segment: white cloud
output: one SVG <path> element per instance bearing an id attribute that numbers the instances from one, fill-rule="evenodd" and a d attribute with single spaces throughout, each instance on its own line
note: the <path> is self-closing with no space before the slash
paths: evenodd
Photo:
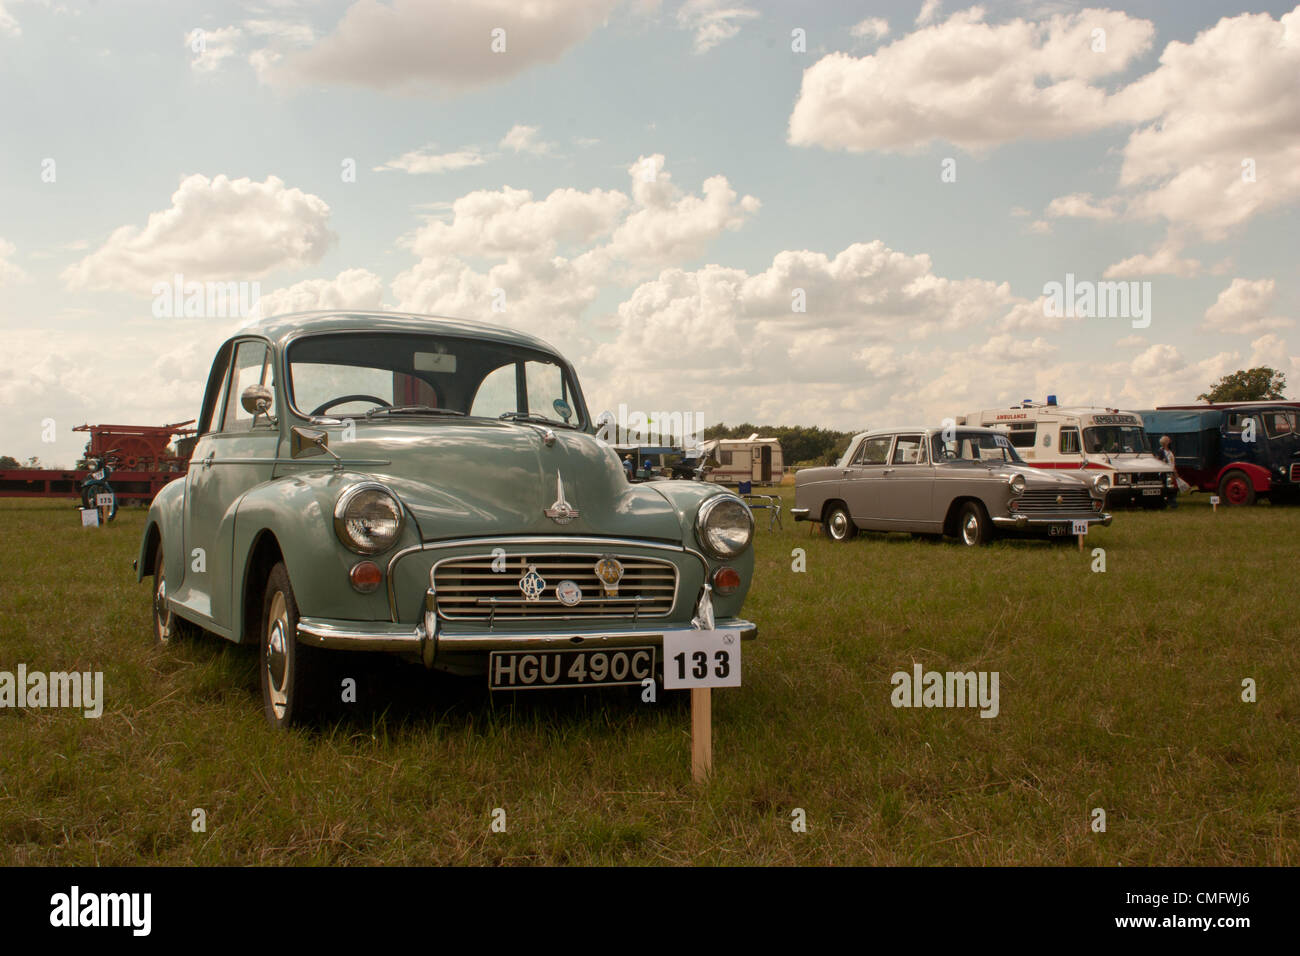
<path id="1" fill-rule="evenodd" d="M 0 286 L 13 282 L 21 281 L 27 278 L 25 271 L 8 259 L 16 252 L 16 246 L 0 237 Z"/>
<path id="2" fill-rule="evenodd" d="M 214 180 L 198 174 L 183 179 L 166 209 L 150 214 L 144 228 L 128 225 L 117 228 L 99 248 L 64 271 L 62 277 L 71 289 L 112 289 L 147 295 L 156 281 L 170 281 L 174 273 L 182 273 L 187 280 L 256 279 L 282 268 L 297 268 L 318 261 L 335 237 L 328 229 L 329 206 L 317 196 L 287 186 L 274 175 L 261 183 L 218 175 Z"/>
<path id="3" fill-rule="evenodd" d="M 936 20 L 940 11 L 941 5 L 941 0 L 924 0 L 924 1 L 915 21 L 915 25 L 920 26 L 926 25 Z"/>
<path id="4" fill-rule="evenodd" d="M 1199 274 L 1201 264 L 1199 260 L 1180 257 L 1182 242 L 1168 237 L 1149 255 L 1140 253 L 1108 266 L 1104 272 L 1104 278 L 1135 278 L 1143 276 L 1167 274 L 1182 278 L 1189 278 Z"/>
<path id="5" fill-rule="evenodd" d="M 742 6 L 724 6 L 724 0 L 687 0 L 676 12 L 676 21 L 679 27 L 694 32 L 693 51 L 697 54 L 704 53 L 737 35 L 744 21 L 760 17 L 758 11 Z"/>
<path id="6" fill-rule="evenodd" d="M 1271 279 L 1249 280 L 1235 277 L 1228 287 L 1220 293 L 1215 303 L 1206 310 L 1202 328 L 1213 331 L 1254 335 L 1266 330 L 1285 328 L 1294 325 L 1293 320 L 1280 316 L 1267 314 L 1273 309 L 1277 294 L 1275 280 Z"/>
<path id="7" fill-rule="evenodd" d="M 1165 373 L 1179 371 L 1185 363 L 1176 347 L 1166 344 L 1154 344 L 1133 359 L 1130 366 L 1132 374 L 1139 378 L 1153 378 Z"/>
<path id="8" fill-rule="evenodd" d="M 1103 220 L 1116 218 L 1118 201 L 1115 197 L 1095 203 L 1090 192 L 1070 194 L 1052 199 L 1047 206 L 1046 215 L 1050 217 L 1070 217 Z"/>
<path id="9" fill-rule="evenodd" d="M 499 148 L 508 148 L 517 153 L 524 152 L 536 155 L 546 155 L 552 152 L 555 144 L 542 141 L 537 138 L 539 127 L 517 124 L 508 131 L 499 144 Z"/>
<path id="10" fill-rule="evenodd" d="M 1040 23 L 1017 19 L 997 25 L 984 24 L 982 7 L 953 14 L 943 23 L 913 32 L 861 58 L 832 52 L 804 72 L 800 93 L 788 123 L 791 144 L 857 151 L 917 149 L 934 140 L 944 140 L 973 151 L 1024 138 L 1058 138 L 1144 118 L 1142 114 L 1117 109 L 1114 99 L 1098 81 L 1121 72 L 1151 47 L 1154 25 L 1117 11 L 1089 10 L 1053 15 Z M 1105 29 L 1106 51 L 1092 52 L 1092 30 Z"/>
<path id="11" fill-rule="evenodd" d="M 1051 224 L 1045 220 L 1035 220 L 1027 225 L 1026 231 L 1032 234 L 1041 235 L 1047 235 L 1052 233 Z"/>
<path id="12" fill-rule="evenodd" d="M 874 17 L 876 18 L 867 18 L 857 23 L 850 28 L 850 35 L 856 38 L 875 39 L 881 39 L 889 33 L 889 24 L 884 18 Z"/>
<path id="13" fill-rule="evenodd" d="M 436 147 L 432 144 L 419 149 L 410 151 L 373 168 L 377 172 L 398 170 L 413 174 L 440 173 L 482 165 L 492 157 L 482 153 L 475 147 L 469 147 L 453 152 L 440 154 L 433 151 Z"/>
<path id="14" fill-rule="evenodd" d="M 619 0 L 543 0 L 523 5 L 512 0 L 393 0 L 389 3 L 358 0 L 348 7 L 332 32 L 307 49 L 288 53 L 263 69 L 263 78 L 276 83 L 345 84 L 395 92 L 416 93 L 465 89 L 501 81 L 539 65 L 553 62 L 600 27 Z M 505 48 L 494 53 L 494 39 Z"/>
<path id="15" fill-rule="evenodd" d="M 303 311 L 340 309 L 382 310 L 383 281 L 379 276 L 365 269 L 356 268 L 343 271 L 333 279 L 316 279 L 306 280 L 261 296 L 259 313 L 264 317 Z"/>
<path id="16" fill-rule="evenodd" d="M 17 37 L 21 35 L 21 28 L 17 21 L 5 8 L 5 4 L 4 0 L 0 0 L 0 36 Z"/>
<path id="17" fill-rule="evenodd" d="M 631 196 L 616 190 L 558 189 L 538 200 L 528 191 L 510 187 L 472 192 L 452 202 L 450 218 L 430 221 L 414 233 L 408 244 L 421 261 L 394 279 L 393 288 L 400 309 L 496 319 L 570 342 L 579 335 L 579 319 L 604 287 L 643 280 L 661 266 L 699 256 L 722 231 L 737 228 L 759 207 L 756 198 L 738 196 L 723 176 L 710 177 L 703 185 L 702 195 L 686 194 L 674 186 L 659 154 L 630 165 Z M 473 264 L 473 259 L 488 263 L 486 270 Z M 506 309 L 494 314 L 493 305 Z"/>
<path id="18" fill-rule="evenodd" d="M 1300 23 L 1299 7 L 1275 21 L 1267 14 L 1247 14 L 1223 19 L 1188 43 L 1170 42 L 1161 55 L 1159 67 L 1118 94 L 1129 114 L 1148 114 L 1150 124 L 1134 131 L 1125 146 L 1120 184 L 1139 190 L 1131 204 L 1132 214 L 1198 230 L 1206 239 L 1218 239 L 1255 214 L 1287 205 L 1300 199 Z"/>

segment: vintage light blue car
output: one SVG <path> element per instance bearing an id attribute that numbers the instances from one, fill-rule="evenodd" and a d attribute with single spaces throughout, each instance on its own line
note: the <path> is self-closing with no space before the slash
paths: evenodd
<path id="1" fill-rule="evenodd" d="M 498 326 L 413 315 L 350 312 L 296 314 L 251 323 L 221 347 L 211 369 L 188 474 L 164 487 L 150 508 L 137 562 L 139 580 L 152 573 L 154 637 L 165 644 L 200 628 L 239 643 L 258 642 L 265 715 L 275 727 L 309 718 L 324 693 L 339 694 L 323 675 L 329 651 L 390 651 L 453 674 L 487 675 L 492 689 L 640 684 L 660 669 L 664 633 L 694 628 L 733 628 L 753 638 L 758 628 L 739 616 L 753 575 L 753 518 L 742 500 L 717 486 L 696 482 L 629 483 L 615 451 L 597 437 L 572 366 L 545 342 Z"/>

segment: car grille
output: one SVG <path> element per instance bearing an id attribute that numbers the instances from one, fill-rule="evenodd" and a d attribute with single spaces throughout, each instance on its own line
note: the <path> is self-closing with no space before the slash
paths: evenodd
<path id="1" fill-rule="evenodd" d="M 1018 497 L 1019 504 L 1013 509 L 1026 515 L 1049 514 L 1069 514 L 1078 513 L 1093 514 L 1092 497 L 1086 489 L 1076 489 L 1061 491 L 1042 489 L 1029 489 Z M 1063 500 L 1058 503 L 1058 496 Z"/>
<path id="2" fill-rule="evenodd" d="M 1132 480 L 1134 484 L 1163 484 L 1163 473 L 1155 472 L 1151 473 L 1135 473 Z"/>
<path id="3" fill-rule="evenodd" d="M 676 566 L 669 561 L 641 556 L 615 555 L 625 569 L 614 597 L 606 597 L 594 569 L 602 554 L 513 554 L 505 559 L 505 570 L 494 571 L 492 555 L 445 559 L 434 566 L 432 577 L 438 615 L 448 620 L 496 622 L 547 619 L 585 619 L 589 618 L 638 619 L 665 617 L 672 611 L 679 577 Z M 537 601 L 526 600 L 519 583 L 531 565 L 547 582 Z M 581 601 L 575 606 L 564 605 L 556 595 L 556 586 L 565 579 L 575 582 L 581 590 Z"/>

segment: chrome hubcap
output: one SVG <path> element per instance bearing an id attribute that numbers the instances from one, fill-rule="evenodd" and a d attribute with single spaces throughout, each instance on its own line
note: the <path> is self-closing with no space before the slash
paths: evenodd
<path id="1" fill-rule="evenodd" d="M 978 527 L 978 521 L 975 515 L 972 514 L 967 517 L 963 527 L 963 539 L 966 544 L 974 544 L 977 539 Z"/>
<path id="2" fill-rule="evenodd" d="M 266 674 L 272 708 L 277 718 L 282 718 L 287 708 L 288 700 L 288 669 L 287 634 L 288 630 L 287 609 L 283 594 L 277 591 L 272 601 L 270 617 L 266 638 L 265 657 Z"/>
<path id="3" fill-rule="evenodd" d="M 160 573 L 154 597 L 154 612 L 157 631 L 160 642 L 167 643 L 171 641 L 171 615 L 166 600 L 166 584 L 165 579 Z"/>
<path id="4" fill-rule="evenodd" d="M 832 535 L 836 540 L 841 539 L 845 536 L 847 529 L 847 520 L 843 512 L 836 511 L 832 516 L 830 522 L 830 530 Z"/>

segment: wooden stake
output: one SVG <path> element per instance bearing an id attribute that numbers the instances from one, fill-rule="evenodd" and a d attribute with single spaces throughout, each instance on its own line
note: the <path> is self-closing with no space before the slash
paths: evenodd
<path id="1" fill-rule="evenodd" d="M 696 783 L 704 783 L 712 771 L 711 688 L 691 688 L 692 738 L 692 775 Z"/>
<path id="2" fill-rule="evenodd" d="M 1084 546 L 1085 536 L 1081 534 L 1077 535 L 1078 543 L 1078 547 L 1081 552 L 1084 550 Z"/>

